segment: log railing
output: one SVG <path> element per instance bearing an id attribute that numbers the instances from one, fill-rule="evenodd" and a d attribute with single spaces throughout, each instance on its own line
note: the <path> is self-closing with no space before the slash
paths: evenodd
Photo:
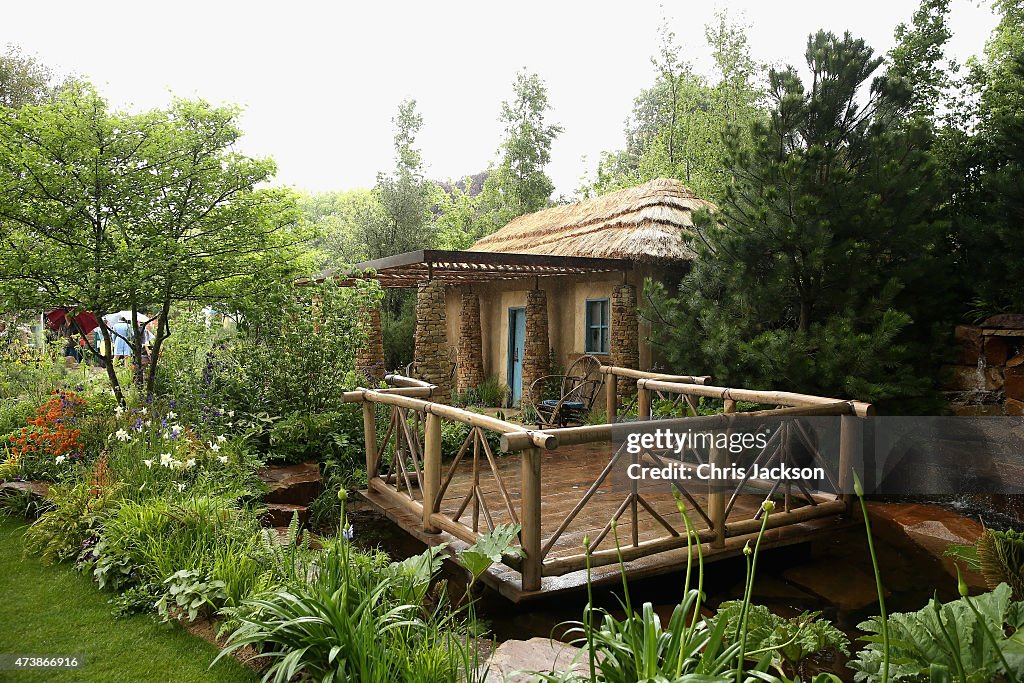
<path id="1" fill-rule="evenodd" d="M 568 492 L 554 490 L 550 482 L 557 473 L 542 470 L 543 450 L 613 442 L 613 430 L 629 428 L 608 424 L 539 431 L 497 418 L 430 401 L 434 387 L 426 382 L 389 374 L 387 389 L 359 389 L 345 394 L 344 401 L 362 404 L 368 488 L 390 504 L 414 515 L 424 533 L 445 532 L 469 544 L 504 521 L 521 524 L 520 543 L 524 558 L 507 558 L 506 564 L 521 572 L 523 591 L 540 590 L 542 576 L 556 576 L 584 568 L 588 553 L 593 567 L 686 547 L 687 541 L 681 522 L 672 523 L 635 482 L 612 493 L 624 495 L 602 529 L 592 529 L 589 548 L 569 551 L 563 537 L 599 497 L 611 510 L 607 481 L 616 467 L 634 463 L 665 464 L 665 453 L 648 448 L 631 454 L 624 443 L 613 450 L 594 481 L 581 484 L 582 494 L 567 513 L 544 524 L 541 514 L 542 496 Z M 705 385 L 708 377 L 667 375 L 605 366 L 610 395 L 614 395 L 613 379 L 624 376 L 637 381 L 638 421 L 650 420 L 653 396 L 682 396 L 696 413 L 695 398 L 706 397 L 723 400 L 723 414 L 669 419 L 657 423 L 668 428 L 696 430 L 739 429 L 746 420 L 767 417 L 841 416 L 839 471 L 829 485 L 837 492 L 847 491 L 852 454 L 859 446 L 860 419 L 874 411 L 869 404 L 784 392 L 764 392 Z M 687 502 L 697 539 L 714 547 L 724 547 L 726 539 L 756 532 L 762 523 L 757 513 L 739 513 L 739 495 L 782 496 L 785 504 L 768 519 L 770 528 L 843 513 L 850 501 L 847 496 L 816 492 L 746 477 L 732 489 L 700 487 L 693 481 L 673 482 Z M 798 422 L 782 422 L 793 433 L 775 433 L 756 459 L 768 464 L 786 439 L 807 438 Z M 442 454 L 442 422 L 466 424 L 468 432 L 455 452 Z M 779 406 L 773 410 L 736 413 L 736 400 Z M 727 453 L 710 449 L 707 460 L 724 465 Z M 638 520 L 641 510 L 652 519 L 642 539 Z M 620 548 L 609 547 L 609 533 L 623 531 Z M 609 398 L 609 416 L 615 416 L 617 408 Z M 518 467 L 508 467 L 509 457 L 518 457 Z M 491 443 L 498 436 L 504 456 Z M 626 534 L 625 518 L 632 520 Z"/>

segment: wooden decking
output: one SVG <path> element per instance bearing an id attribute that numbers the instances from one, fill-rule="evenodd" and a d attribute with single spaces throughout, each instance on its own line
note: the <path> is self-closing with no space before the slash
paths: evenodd
<path id="1" fill-rule="evenodd" d="M 612 456 L 610 443 L 593 443 L 541 451 L 541 534 L 545 567 L 540 590 L 522 590 L 520 573 L 504 564 L 495 565 L 483 579 L 507 598 L 517 602 L 581 587 L 586 582 L 586 570 L 575 569 L 587 536 L 594 552 L 614 550 L 617 532 L 620 546 L 638 556 L 624 564 L 628 577 L 638 578 L 679 571 L 685 568 L 687 548 L 673 547 L 671 528 L 681 535 L 685 527 L 675 500 L 665 484 L 640 486 L 638 491 L 654 513 L 629 499 L 631 490 L 628 480 L 612 472 L 549 547 L 549 540 L 576 509 L 599 477 Z M 495 477 L 487 459 L 480 457 L 475 468 L 471 457 L 458 465 L 440 501 L 438 513 L 466 527 L 483 531 L 502 523 L 517 521 L 521 500 L 521 462 L 518 453 L 494 458 L 499 477 Z M 415 537 L 430 545 L 448 543 L 450 553 L 467 546 L 467 542 L 443 531 L 435 534 L 423 532 L 422 518 L 373 485 L 364 494 L 381 512 Z M 767 530 L 761 546 L 770 547 L 804 542 L 850 523 L 835 513 L 834 497 L 815 497 L 834 513 Z M 738 496 L 726 519 L 727 527 L 742 522 L 749 527 L 765 495 L 763 491 Z M 723 547 L 701 546 L 705 561 L 710 562 L 740 555 L 746 541 L 756 537 L 756 533 L 729 535 Z M 592 569 L 592 581 L 597 584 L 620 580 L 620 566 L 616 563 Z M 690 488 L 692 511 L 695 505 L 707 509 L 707 495 L 696 486 Z M 701 530 L 707 526 L 697 513 L 690 513 L 692 523 Z M 609 521 L 620 512 L 615 532 L 608 530 Z M 419 493 L 414 483 L 411 496 L 415 501 Z M 654 543 L 649 553 L 640 548 Z M 452 463 L 444 462 L 445 473 Z M 479 493 L 474 495 L 474 479 Z"/>

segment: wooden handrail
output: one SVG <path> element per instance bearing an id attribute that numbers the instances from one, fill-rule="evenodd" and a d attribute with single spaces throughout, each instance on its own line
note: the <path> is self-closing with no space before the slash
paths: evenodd
<path id="1" fill-rule="evenodd" d="M 747 389 L 722 387 L 697 384 L 679 383 L 648 379 L 640 379 L 637 383 L 638 389 L 682 394 L 737 401 L 746 401 L 779 405 L 800 406 L 819 405 L 840 402 L 840 399 L 788 392 L 751 390 Z M 863 417 L 873 415 L 875 411 L 872 404 L 856 401 L 849 401 L 854 407 L 857 415 Z"/>

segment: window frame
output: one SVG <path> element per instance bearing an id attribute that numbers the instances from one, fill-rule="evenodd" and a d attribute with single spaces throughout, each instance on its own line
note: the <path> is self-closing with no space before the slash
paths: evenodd
<path id="1" fill-rule="evenodd" d="M 592 355 L 610 355 L 610 348 L 611 344 L 610 329 L 611 315 L 610 298 L 587 298 L 584 303 L 584 353 Z M 598 336 L 599 340 L 607 339 L 607 349 L 603 350 L 594 350 L 590 348 L 591 330 L 599 330 Z M 601 319 L 595 324 L 591 317 L 591 303 L 596 303 L 603 304 Z M 605 318 L 604 313 L 607 313 L 607 323 L 602 322 Z"/>

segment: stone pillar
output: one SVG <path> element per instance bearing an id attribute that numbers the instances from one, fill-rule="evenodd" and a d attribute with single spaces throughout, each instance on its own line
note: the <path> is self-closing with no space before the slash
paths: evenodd
<path id="1" fill-rule="evenodd" d="M 366 334 L 366 338 L 356 357 L 356 370 L 368 377 L 378 381 L 383 379 L 385 375 L 383 339 L 382 333 L 381 312 L 378 304 L 360 311 L 361 324 Z"/>
<path id="2" fill-rule="evenodd" d="M 611 318 L 610 361 L 614 366 L 639 369 L 639 328 L 637 314 L 637 297 L 635 285 L 621 284 L 614 288 L 611 304 Z M 619 377 L 617 381 L 617 393 L 621 403 L 637 392 L 635 380 Z"/>
<path id="3" fill-rule="evenodd" d="M 549 350 L 549 329 L 546 291 L 538 289 L 528 291 L 527 296 L 523 365 L 522 369 L 523 398 L 527 398 L 530 387 L 535 380 L 548 374 L 550 357 Z"/>
<path id="4" fill-rule="evenodd" d="M 450 367 L 448 351 L 445 292 L 444 282 L 433 280 L 419 285 L 417 294 L 416 311 L 416 326 L 414 340 L 414 358 L 415 374 L 420 378 L 437 385 L 438 389 L 433 398 L 446 403 L 450 398 L 451 387 L 449 377 Z"/>
<path id="5" fill-rule="evenodd" d="M 460 328 L 458 346 L 457 388 L 461 392 L 476 387 L 484 381 L 484 371 L 482 353 L 482 342 L 479 295 L 467 291 L 462 293 Z"/>

